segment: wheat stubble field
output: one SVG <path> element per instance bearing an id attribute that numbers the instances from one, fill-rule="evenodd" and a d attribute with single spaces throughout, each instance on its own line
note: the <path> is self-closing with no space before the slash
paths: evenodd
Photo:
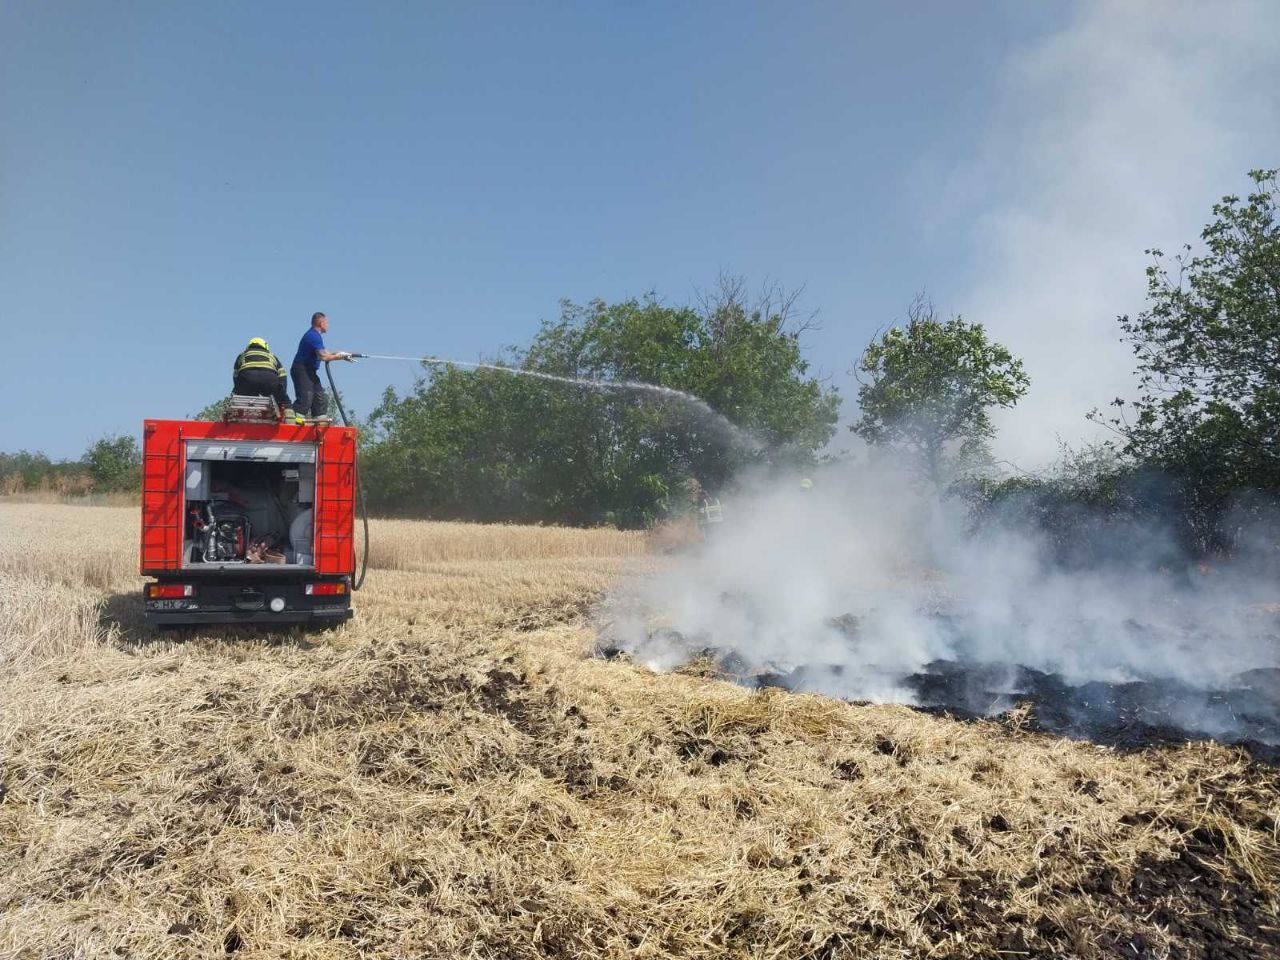
<path id="1" fill-rule="evenodd" d="M 156 635 L 141 626 L 135 570 L 136 509 L 0 503 L 0 957 L 1034 957 L 1277 957 L 1280 781 L 1238 750 L 1206 744 L 1128 754 L 1028 732 L 1017 723 L 962 723 L 909 710 L 739 687 L 694 673 L 663 675 L 595 656 L 592 603 L 624 569 L 656 563 L 639 534 L 376 521 L 369 579 L 351 624 L 327 633 L 224 631 Z"/>

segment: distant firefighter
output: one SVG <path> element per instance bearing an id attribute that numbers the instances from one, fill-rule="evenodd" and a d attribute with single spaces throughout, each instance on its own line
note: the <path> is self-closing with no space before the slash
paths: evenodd
<path id="1" fill-rule="evenodd" d="M 690 478 L 686 483 L 686 488 L 692 500 L 699 505 L 696 512 L 698 525 L 704 532 L 709 525 L 723 522 L 723 509 L 718 498 L 709 496 L 700 482 L 695 478 Z"/>
<path id="2" fill-rule="evenodd" d="M 699 509 L 699 523 L 704 526 L 723 523 L 723 508 L 718 498 L 708 497 L 703 500 L 702 505 Z"/>

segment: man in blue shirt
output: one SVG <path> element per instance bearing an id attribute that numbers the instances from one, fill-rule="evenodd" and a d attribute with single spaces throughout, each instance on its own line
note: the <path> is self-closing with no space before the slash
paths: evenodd
<path id="1" fill-rule="evenodd" d="M 326 314 L 318 312 L 312 315 L 310 328 L 303 336 L 291 366 L 291 373 L 297 398 L 294 408 L 298 415 L 313 422 L 327 420 L 327 398 L 318 375 L 318 369 L 321 361 L 342 360 L 351 360 L 351 354 L 347 352 L 330 352 L 325 349 L 322 335 L 329 329 Z"/>

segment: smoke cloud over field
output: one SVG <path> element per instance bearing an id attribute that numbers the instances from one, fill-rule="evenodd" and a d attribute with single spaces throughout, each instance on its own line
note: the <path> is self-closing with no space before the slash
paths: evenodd
<path id="1" fill-rule="evenodd" d="M 1166 685 L 1156 721 L 1216 736 L 1270 739 L 1268 723 L 1280 720 L 1276 667 L 1280 668 L 1277 616 L 1265 606 L 1280 599 L 1273 580 L 1250 572 L 1244 561 L 1205 570 L 1183 559 L 1168 533 L 1155 527 L 1107 531 L 1108 554 L 1086 566 L 1063 564 L 1046 538 L 1021 524 L 992 522 L 976 533 L 963 503 L 932 496 L 892 469 L 862 467 L 826 471 L 811 491 L 794 482 L 762 484 L 725 503 L 725 521 L 710 526 L 705 544 L 676 553 L 658 572 L 633 578 L 608 598 L 603 609 L 605 641 L 657 670 L 673 668 L 710 649 L 725 670 L 753 683 L 762 675 L 785 675 L 789 686 L 861 700 L 922 703 L 920 673 L 936 661 L 982 666 L 980 709 L 1008 709 L 1034 678 L 1025 668 L 1053 675 L 1053 683 L 1122 685 L 1140 680 Z M 1231 707 L 1213 708 L 1211 692 L 1250 685 L 1249 670 L 1262 671 L 1263 733 L 1234 718 Z"/>
<path id="2" fill-rule="evenodd" d="M 1084 415 L 1133 392 L 1132 356 L 1119 339 L 1116 315 L 1141 310 L 1145 293 L 1146 248 L 1159 247 L 1170 253 L 1196 239 L 1221 195 L 1248 189 L 1247 169 L 1274 166 L 1280 156 L 1280 111 L 1275 110 L 1274 91 L 1280 87 L 1280 5 L 1264 0 L 1150 2 L 1081 3 L 1061 30 L 1024 49 L 1006 64 L 979 155 L 956 169 L 948 156 L 946 217 L 972 226 L 966 254 L 972 264 L 969 282 L 954 304 L 1025 360 L 1033 388 L 1015 412 L 1000 415 L 1000 453 L 1028 469 L 1053 458 L 1059 437 L 1073 442 L 1094 432 Z"/>
<path id="3" fill-rule="evenodd" d="M 672 557 L 660 572 L 633 579 L 608 598 L 603 611 L 605 641 L 657 669 L 670 669 L 708 650 L 727 674 L 858 699 L 926 704 L 953 703 L 995 713 L 1030 693 L 1057 708 L 1059 729 L 1097 728 L 1098 723 L 1164 725 L 1194 733 L 1280 742 L 1280 629 L 1276 577 L 1243 553 L 1213 568 L 1199 568 L 1160 523 L 1097 526 L 1087 559 L 1065 560 L 1047 535 L 1025 522 L 994 519 L 975 532 L 966 504 L 929 494 L 886 466 L 826 470 L 807 494 L 794 482 L 757 484 L 726 503 L 724 523 L 711 526 L 704 546 Z M 1023 468 L 1044 466 L 1068 443 L 1097 435 L 1085 414 L 1133 391 L 1134 357 L 1121 341 L 1117 315 L 1143 309 L 1149 246 L 1172 252 L 1197 238 L 1221 195 L 1248 190 L 1247 170 L 1276 165 L 1280 152 L 1280 116 L 1273 99 L 1280 82 L 1280 5 L 1262 0 L 1091 3 L 1073 7 L 1063 28 L 1027 47 L 1007 63 L 978 155 L 956 164 L 946 157 L 945 203 L 929 195 L 930 214 L 969 226 L 967 283 L 947 302 L 1025 361 L 1031 390 L 1015 409 L 996 412 L 997 454 Z"/>

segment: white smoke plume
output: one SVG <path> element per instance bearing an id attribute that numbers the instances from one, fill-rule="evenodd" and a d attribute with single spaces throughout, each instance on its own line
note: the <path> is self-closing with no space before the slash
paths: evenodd
<path id="1" fill-rule="evenodd" d="M 802 669 L 800 688 L 860 700 L 913 703 L 917 697 L 908 679 L 936 660 L 1007 666 L 1045 671 L 1074 686 L 1090 682 L 1173 681 L 1201 692 L 1240 686 L 1245 671 L 1280 668 L 1277 616 L 1264 605 L 1280 599 L 1275 583 L 1241 562 L 1204 570 L 1182 557 L 1167 530 L 1129 527 L 1114 553 L 1088 566 L 1064 566 L 1045 536 L 1020 524 L 993 522 L 975 534 L 969 510 L 960 500 L 938 497 L 886 465 L 826 468 L 812 489 L 803 489 L 798 477 L 748 485 L 724 504 L 724 522 L 709 525 L 705 544 L 669 557 L 657 572 L 632 578 L 607 598 L 601 613 L 603 640 L 656 670 L 670 669 L 709 649 L 748 679 L 755 673 Z M 1172 725 L 1227 736 L 1231 722 L 1207 718 L 1189 702 L 1166 718 Z"/>
<path id="2" fill-rule="evenodd" d="M 1097 433 L 1084 416 L 1118 396 L 1133 397 L 1132 355 L 1120 341 L 1116 316 L 1143 308 L 1148 247 L 1174 252 L 1183 243 L 1194 243 L 1221 195 L 1248 190 L 1247 170 L 1280 164 L 1280 118 L 1275 91 L 1280 88 L 1280 5 L 1269 0 L 1113 0 L 1078 4 L 1064 28 L 1017 52 L 1005 66 L 979 157 L 969 158 L 948 181 L 944 216 L 970 225 L 969 282 L 952 304 L 968 319 L 982 322 L 994 336 L 1025 360 L 1033 389 L 1015 411 L 999 414 L 999 454 L 1030 470 L 1052 459 L 1060 438 L 1073 443 Z"/>
<path id="3" fill-rule="evenodd" d="M 1075 687 L 1149 680 L 1175 691 L 1158 705 L 1170 725 L 1223 737 L 1259 735 L 1216 692 L 1252 683 L 1249 671 L 1261 672 L 1263 727 L 1280 731 L 1280 644 L 1273 605 L 1280 599 L 1276 581 L 1242 559 L 1204 571 L 1180 554 L 1170 532 L 1157 524 L 1108 532 L 1091 564 L 1064 565 L 1046 538 L 1023 525 L 994 523 L 975 536 L 964 504 L 929 494 L 889 467 L 866 465 L 825 470 L 806 493 L 797 482 L 749 484 L 725 503 L 725 523 L 711 526 L 706 544 L 622 585 L 602 606 L 602 639 L 656 669 L 668 669 L 712 648 L 728 672 L 778 671 L 803 688 L 851 698 L 912 703 L 920 694 L 912 676 L 936 660 L 1005 666 L 1010 689 L 1025 681 L 1018 665 L 1044 671 Z M 1143 309 L 1148 246 L 1172 251 L 1195 240 L 1221 195 L 1248 189 L 1247 170 L 1280 164 L 1280 5 L 1269 0 L 1116 0 L 1078 4 L 1060 30 L 1017 52 L 1006 64 L 979 155 L 961 162 L 945 182 L 946 202 L 929 206 L 939 217 L 968 224 L 968 281 L 948 303 L 1023 358 L 1032 381 L 1029 396 L 997 418 L 997 454 L 1029 470 L 1051 462 L 1061 443 L 1091 438 L 1086 413 L 1133 392 L 1133 361 L 1115 317 Z M 988 669 L 981 682 L 992 691 L 1003 685 Z"/>

